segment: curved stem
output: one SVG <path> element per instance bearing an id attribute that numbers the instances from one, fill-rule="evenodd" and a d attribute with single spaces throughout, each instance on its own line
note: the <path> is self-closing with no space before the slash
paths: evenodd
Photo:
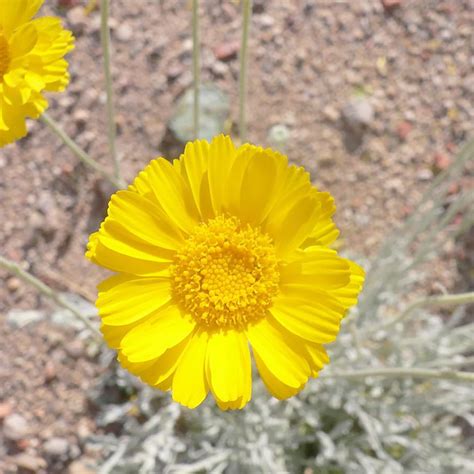
<path id="1" fill-rule="evenodd" d="M 474 365 L 474 356 L 470 357 L 464 357 L 460 360 L 453 360 L 452 358 L 448 359 L 440 360 L 435 360 L 425 365 L 428 367 L 465 367 Z"/>
<path id="2" fill-rule="evenodd" d="M 420 307 L 427 306 L 454 306 L 472 303 L 474 303 L 474 292 L 466 292 L 468 293 L 463 293 L 451 295 L 450 294 L 433 296 L 420 299 L 414 302 L 410 305 L 398 316 L 386 323 L 375 327 L 369 330 L 371 333 L 380 330 L 385 330 L 404 320 L 415 310 Z"/>
<path id="3" fill-rule="evenodd" d="M 117 188 L 122 188 L 126 186 L 122 181 L 117 179 L 113 176 L 101 165 L 91 157 L 74 142 L 54 119 L 45 112 L 41 116 L 42 122 L 46 124 L 79 159 L 88 166 L 100 174 Z"/>
<path id="4" fill-rule="evenodd" d="M 110 32 L 108 23 L 110 6 L 110 0 L 101 0 L 101 28 L 100 33 L 103 57 L 106 94 L 107 128 L 108 139 L 110 152 L 114 163 L 115 176 L 117 181 L 121 181 L 121 177 L 120 160 L 117 152 L 116 143 L 116 128 L 112 81 L 110 58 Z"/>
<path id="5" fill-rule="evenodd" d="M 192 25 L 193 47 L 193 125 L 193 130 L 194 138 L 198 140 L 199 136 L 200 124 L 199 125 L 200 117 L 200 38 L 199 15 L 199 0 L 193 0 L 192 11 Z"/>
<path id="6" fill-rule="evenodd" d="M 252 7 L 252 0 L 243 0 L 242 3 L 243 12 L 242 25 L 242 33 L 240 53 L 239 91 L 239 137 L 241 142 L 245 142 L 247 138 L 246 100 L 247 92 L 247 78 L 248 56 L 248 41 Z"/>
<path id="7" fill-rule="evenodd" d="M 453 371 L 448 369 L 435 369 L 413 368 L 402 368 L 365 369 L 350 371 L 336 372 L 325 374 L 320 378 L 335 378 L 358 379 L 363 379 L 369 377 L 377 377 L 396 378 L 407 377 L 433 379 L 447 379 L 474 382 L 474 372 Z"/>
<path id="8" fill-rule="evenodd" d="M 102 341 L 102 337 L 99 331 L 91 322 L 87 317 L 80 312 L 61 295 L 28 272 L 24 270 L 16 263 L 1 256 L 0 257 L 0 267 L 14 274 L 37 289 L 39 292 L 53 300 L 57 304 L 67 309 L 87 327 L 93 334 L 96 340 L 100 342 Z"/>

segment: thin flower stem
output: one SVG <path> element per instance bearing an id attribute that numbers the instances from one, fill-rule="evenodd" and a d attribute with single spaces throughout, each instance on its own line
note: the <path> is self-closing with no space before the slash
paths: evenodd
<path id="1" fill-rule="evenodd" d="M 432 379 L 447 379 L 463 381 L 474 381 L 474 372 L 453 371 L 448 369 L 435 369 L 413 368 L 381 368 L 379 369 L 365 369 L 350 371 L 335 372 L 326 374 L 320 378 L 335 378 L 358 379 L 364 379 L 368 377 L 376 377 L 397 378 L 406 377 Z"/>
<path id="2" fill-rule="evenodd" d="M 450 294 L 433 296 L 417 300 L 410 305 L 400 314 L 395 318 L 386 323 L 373 328 L 369 332 L 375 332 L 382 329 L 385 330 L 406 319 L 412 312 L 420 307 L 427 306 L 456 306 L 465 304 L 474 303 L 474 292 L 469 292 L 467 293 L 463 293 L 451 295 Z"/>
<path id="3" fill-rule="evenodd" d="M 192 26 L 193 48 L 193 123 L 193 132 L 195 140 L 199 138 L 200 126 L 199 122 L 200 120 L 200 37 L 199 14 L 199 0 L 193 0 L 192 9 Z"/>
<path id="4" fill-rule="evenodd" d="M 239 137 L 241 142 L 245 142 L 247 138 L 247 125 L 246 110 L 247 88 L 248 49 L 248 42 L 250 22 L 251 20 L 252 4 L 252 0 L 243 0 L 242 3 L 243 12 L 242 25 L 242 33 L 240 53 L 239 91 Z"/>
<path id="5" fill-rule="evenodd" d="M 110 6 L 110 0 L 101 0 L 101 29 L 100 33 L 103 57 L 106 94 L 107 128 L 109 147 L 114 164 L 115 176 L 117 181 L 121 181 L 122 177 L 121 176 L 120 161 L 116 146 L 116 129 L 112 82 L 110 54 L 110 32 L 108 23 Z"/>
<path id="6" fill-rule="evenodd" d="M 425 365 L 428 367 L 465 367 L 474 365 L 474 356 L 471 357 L 464 357 L 463 359 L 459 360 L 446 359 L 442 360 L 435 360 Z"/>
<path id="7" fill-rule="evenodd" d="M 95 339 L 100 342 L 103 340 L 99 331 L 91 322 L 87 317 L 80 312 L 64 298 L 59 294 L 40 280 L 28 272 L 24 270 L 16 263 L 10 260 L 0 256 L 0 267 L 12 273 L 37 289 L 41 293 L 49 298 L 59 305 L 67 309 L 87 327 L 92 332 Z"/>
<path id="8" fill-rule="evenodd" d="M 113 176 L 103 167 L 76 144 L 74 140 L 70 138 L 58 123 L 50 116 L 46 112 L 41 115 L 41 119 L 62 141 L 81 161 L 101 175 L 117 188 L 124 188 L 126 184 L 119 180 L 118 180 Z"/>

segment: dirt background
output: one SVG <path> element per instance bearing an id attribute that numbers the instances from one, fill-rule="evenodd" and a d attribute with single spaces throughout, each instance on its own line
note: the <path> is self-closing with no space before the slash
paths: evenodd
<path id="1" fill-rule="evenodd" d="M 336 199 L 344 249 L 361 256 L 373 256 L 382 240 L 411 212 L 435 174 L 449 165 L 462 143 L 474 134 L 474 64 L 472 26 L 474 22 L 474 3 L 469 0 L 354 1 L 304 0 L 270 2 L 254 0 L 250 45 L 248 116 L 249 141 L 268 146 L 271 127 L 281 125 L 289 135 L 285 147 L 290 160 L 309 169 L 317 186 L 332 193 Z M 101 455 L 85 451 L 83 440 L 96 430 L 93 409 L 89 407 L 87 394 L 102 370 L 72 330 L 43 321 L 20 329 L 7 323 L 4 316 L 12 309 L 43 309 L 49 307 L 35 291 L 10 275 L 0 271 L 0 336 L 2 351 L 0 366 L 0 420 L 4 420 L 0 449 L 0 472 L 88 472 L 87 462 Z M 73 291 L 93 302 L 96 284 L 104 274 L 83 258 L 87 237 L 101 222 L 112 189 L 79 162 L 41 122 L 29 121 L 29 136 L 0 150 L 0 251 L 59 291 Z M 176 100 L 191 86 L 191 14 L 189 1 L 113 0 L 111 11 L 114 86 L 116 102 L 119 152 L 123 160 L 123 172 L 127 182 L 155 156 L 167 153 L 163 143 Z M 65 94 L 50 95 L 50 113 L 86 151 L 112 170 L 107 145 L 98 11 L 84 15 L 84 1 L 47 0 L 40 14 L 62 15 L 65 26 L 76 34 L 76 49 L 69 55 L 71 82 Z M 241 26 L 238 2 L 210 0 L 201 2 L 202 80 L 216 84 L 229 95 L 232 105 L 231 119 L 237 118 L 238 46 Z M 455 243 L 447 241 L 426 290 L 439 283 L 448 289 L 462 286 L 454 257 L 460 252 Z M 23 417 L 23 431 L 15 438 L 5 432 L 5 420 L 13 415 Z M 465 176 L 453 192 L 473 184 L 473 176 Z M 53 438 L 57 446 L 47 446 Z"/>

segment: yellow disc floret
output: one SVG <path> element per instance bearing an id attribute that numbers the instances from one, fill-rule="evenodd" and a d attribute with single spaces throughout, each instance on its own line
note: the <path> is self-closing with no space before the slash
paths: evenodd
<path id="1" fill-rule="evenodd" d="M 264 317 L 277 292 L 279 280 L 278 264 L 271 238 L 257 229 L 241 224 L 237 218 L 220 216 L 197 227 L 177 254 L 175 263 L 171 269 L 174 297 L 181 308 L 195 319 L 197 323 L 210 329 L 224 328 L 222 329 L 241 328 Z"/>
<path id="2" fill-rule="evenodd" d="M 10 60 L 9 55 L 8 43 L 6 39 L 3 35 L 1 31 L 0 32 L 0 80 L 2 79 L 4 74 L 7 72 Z"/>

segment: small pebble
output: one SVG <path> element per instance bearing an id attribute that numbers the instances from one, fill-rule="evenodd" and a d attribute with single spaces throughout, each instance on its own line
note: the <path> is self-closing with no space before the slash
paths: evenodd
<path id="1" fill-rule="evenodd" d="M 89 466 L 89 464 L 84 461 L 77 460 L 77 461 L 72 462 L 69 466 L 68 474 L 96 474 L 96 470 Z"/>
<path id="2" fill-rule="evenodd" d="M 85 350 L 84 344 L 79 340 L 73 340 L 65 345 L 65 347 L 67 354 L 71 357 L 75 359 L 79 359 L 84 353 L 84 348 Z"/>
<path id="3" fill-rule="evenodd" d="M 417 172 L 416 176 L 418 180 L 423 181 L 428 181 L 432 179 L 433 177 L 433 172 L 429 169 L 421 169 L 421 170 Z"/>
<path id="4" fill-rule="evenodd" d="M 213 51 L 216 58 L 221 61 L 227 61 L 235 58 L 240 48 L 240 41 L 232 41 L 234 42 L 223 43 L 217 46 Z"/>
<path id="5" fill-rule="evenodd" d="M 25 453 L 21 453 L 11 457 L 8 459 L 13 462 L 16 466 L 23 470 L 27 472 L 37 473 L 42 469 L 46 468 L 47 464 L 43 458 Z"/>
<path id="6" fill-rule="evenodd" d="M 18 278 L 14 277 L 10 277 L 7 281 L 7 287 L 10 292 L 16 292 L 19 288 L 21 284 L 21 282 Z"/>
<path id="7" fill-rule="evenodd" d="M 381 0 L 381 2 L 383 6 L 386 10 L 390 11 L 401 6 L 402 0 Z"/>
<path id="8" fill-rule="evenodd" d="M 123 42 L 128 42 L 133 36 L 133 28 L 127 23 L 122 23 L 117 29 L 115 33 L 116 38 L 120 41 Z"/>
<path id="9" fill-rule="evenodd" d="M 13 405 L 11 402 L 7 401 L 0 403 L 0 420 L 2 420 L 11 414 L 13 409 Z"/>
<path id="10" fill-rule="evenodd" d="M 13 413 L 5 417 L 3 425 L 3 433 L 6 438 L 13 441 L 16 441 L 26 437 L 30 434 L 31 430 L 29 425 L 26 419 L 22 416 L 15 413 Z"/>
<path id="11" fill-rule="evenodd" d="M 443 171 L 449 167 L 452 161 L 450 157 L 445 154 L 439 152 L 434 154 L 433 163 L 434 171 L 437 172 Z"/>
<path id="12" fill-rule="evenodd" d="M 374 118 L 374 111 L 373 107 L 367 98 L 358 98 L 350 101 L 345 105 L 342 111 L 342 114 L 347 125 L 352 129 L 357 130 L 363 127 L 367 127 L 373 122 Z"/>
<path id="13" fill-rule="evenodd" d="M 57 371 L 55 366 L 53 362 L 51 361 L 47 361 L 44 372 L 45 382 L 48 383 L 55 379 L 57 375 Z"/>
<path id="14" fill-rule="evenodd" d="M 82 6 L 77 6 L 67 11 L 67 19 L 70 26 L 72 30 L 76 33 L 82 33 L 87 22 L 87 17 Z"/>
<path id="15" fill-rule="evenodd" d="M 70 448 L 69 443 L 65 438 L 53 437 L 46 441 L 43 446 L 44 453 L 49 456 L 58 458 L 67 456 Z"/>

